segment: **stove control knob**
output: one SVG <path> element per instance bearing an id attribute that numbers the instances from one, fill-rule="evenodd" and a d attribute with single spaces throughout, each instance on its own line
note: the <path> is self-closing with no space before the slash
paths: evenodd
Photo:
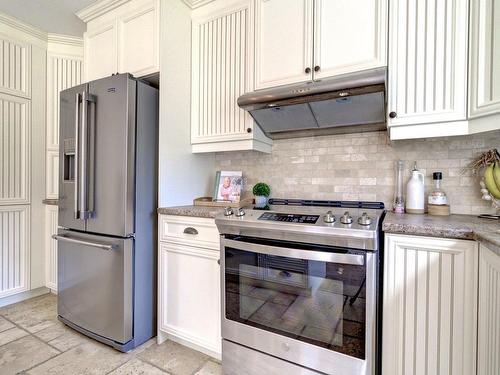
<path id="1" fill-rule="evenodd" d="M 332 212 L 333 211 L 329 211 L 324 215 L 323 219 L 325 223 L 334 223 L 336 219 Z"/>
<path id="2" fill-rule="evenodd" d="M 358 223 L 361 225 L 367 226 L 371 224 L 372 223 L 372 219 L 370 218 L 366 212 L 364 212 L 361 217 L 358 218 Z"/>
<path id="3" fill-rule="evenodd" d="M 341 223 L 344 224 L 350 224 L 354 221 L 347 210 L 340 219 Z"/>
<path id="4" fill-rule="evenodd" d="M 245 212 L 243 208 L 239 208 L 236 212 L 235 215 L 238 217 L 243 217 L 245 214 Z"/>
<path id="5" fill-rule="evenodd" d="M 226 207 L 224 211 L 224 216 L 232 216 L 233 214 L 233 209 L 230 207 Z"/>

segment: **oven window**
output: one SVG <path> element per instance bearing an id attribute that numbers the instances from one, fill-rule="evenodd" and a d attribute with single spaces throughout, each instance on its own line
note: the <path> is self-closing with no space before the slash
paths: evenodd
<path id="1" fill-rule="evenodd" d="M 225 247 L 225 288 L 226 318 L 230 320 L 279 334 L 361 359 L 365 359 L 366 285 L 366 267 L 364 266 L 313 261 L 249 252 Z"/>

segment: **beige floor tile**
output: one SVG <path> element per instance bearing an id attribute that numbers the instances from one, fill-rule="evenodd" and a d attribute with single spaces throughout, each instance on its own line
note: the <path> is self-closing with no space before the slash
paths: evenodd
<path id="1" fill-rule="evenodd" d="M 108 375 L 164 375 L 169 374 L 155 367 L 136 358 L 134 358 L 110 373 Z"/>
<path id="2" fill-rule="evenodd" d="M 37 337 L 46 342 L 48 342 L 57 338 L 67 332 L 70 328 L 65 326 L 64 324 L 58 321 L 53 325 L 53 326 L 46 328 L 35 333 L 33 334 Z"/>
<path id="3" fill-rule="evenodd" d="M 105 374 L 117 368 L 130 359 L 132 355 L 122 353 L 96 342 L 88 342 L 72 349 L 30 370 L 27 374 L 40 375 L 64 375 L 71 374 L 100 375 Z"/>
<path id="4" fill-rule="evenodd" d="M 0 346 L 8 343 L 27 335 L 28 333 L 25 331 L 16 327 L 15 327 L 8 330 L 1 332 L 0 333 Z"/>
<path id="5" fill-rule="evenodd" d="M 208 356 L 185 347 L 172 341 L 167 341 L 160 345 L 154 345 L 138 355 L 139 358 L 156 366 L 174 375 L 191 375 L 198 369 L 208 360 Z"/>
<path id="6" fill-rule="evenodd" d="M 58 322 L 53 326 L 45 329 L 35 333 L 35 337 L 36 336 L 62 352 L 69 350 L 83 343 L 91 341 L 91 339 L 70 328 L 59 322 Z"/>
<path id="7" fill-rule="evenodd" d="M 16 374 L 21 371 L 25 370 L 45 361 L 50 358 L 56 356 L 59 352 L 32 336 L 27 336 L 0 347 L 0 364 L 1 374 L 4 375 Z"/>
<path id="8" fill-rule="evenodd" d="M 222 375 L 222 370 L 221 365 L 211 361 L 208 361 L 200 370 L 195 373 L 195 375 Z"/>
<path id="9" fill-rule="evenodd" d="M 57 324 L 57 305 L 56 298 L 53 294 L 48 294 L 43 296 L 35 298 L 0 309 L 0 314 L 11 321 L 32 333 L 37 332 Z"/>
<path id="10" fill-rule="evenodd" d="M 0 332 L 2 332 L 6 330 L 10 329 L 14 327 L 14 324 L 13 324 L 5 319 L 1 317 L 0 318 Z"/>

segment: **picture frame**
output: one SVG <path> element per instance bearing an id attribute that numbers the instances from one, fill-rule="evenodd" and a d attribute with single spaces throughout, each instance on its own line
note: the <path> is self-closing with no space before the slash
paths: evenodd
<path id="1" fill-rule="evenodd" d="M 214 188 L 213 200 L 219 202 L 225 202 L 238 203 L 240 200 L 243 186 L 243 182 L 242 171 L 217 171 L 216 174 Z"/>

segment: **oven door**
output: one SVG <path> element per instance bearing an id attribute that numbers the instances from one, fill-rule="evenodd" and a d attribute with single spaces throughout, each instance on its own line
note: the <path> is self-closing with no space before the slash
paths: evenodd
<path id="1" fill-rule="evenodd" d="M 326 374 L 347 375 L 374 374 L 375 361 L 376 305 L 376 253 L 338 248 L 242 237 L 227 238 L 221 237 L 222 291 L 222 335 L 224 339 L 240 344 Z"/>

